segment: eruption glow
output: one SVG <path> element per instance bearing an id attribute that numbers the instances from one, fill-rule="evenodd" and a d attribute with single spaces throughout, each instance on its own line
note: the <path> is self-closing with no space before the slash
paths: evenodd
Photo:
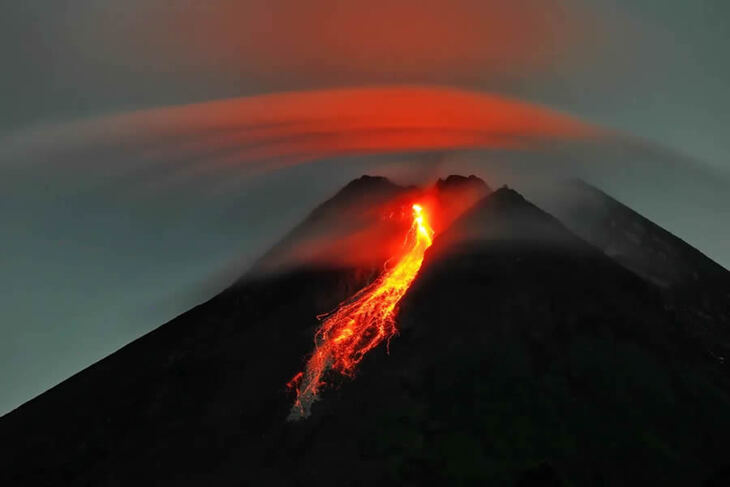
<path id="1" fill-rule="evenodd" d="M 434 233 L 425 210 L 420 204 L 412 204 L 412 223 L 405 240 L 406 251 L 396 264 L 387 270 L 375 281 L 358 292 L 325 319 L 315 335 L 315 349 L 303 372 L 299 372 L 287 385 L 291 388 L 296 388 L 297 398 L 288 418 L 294 420 L 309 416 L 312 404 L 317 398 L 320 389 L 324 384 L 323 377 L 326 372 L 332 370 L 351 377 L 356 367 L 365 354 L 396 333 L 395 318 L 398 304 L 408 289 L 421 267 L 426 249 L 431 246 Z"/>
<path id="2" fill-rule="evenodd" d="M 436 150 L 483 149 L 538 149 L 548 141 L 588 141 L 609 135 L 607 131 L 555 110 L 497 95 L 451 88 L 403 85 L 349 88 L 277 93 L 139 111 L 30 129 L 0 139 L 0 161 L 49 160 L 58 165 L 60 161 L 112 161 L 116 165 L 134 166 L 142 161 L 147 165 L 162 163 L 173 169 L 201 165 L 207 170 L 233 168 L 239 171 L 242 165 L 261 171 L 340 156 Z M 100 165 L 96 162 L 83 170 L 93 170 Z"/>

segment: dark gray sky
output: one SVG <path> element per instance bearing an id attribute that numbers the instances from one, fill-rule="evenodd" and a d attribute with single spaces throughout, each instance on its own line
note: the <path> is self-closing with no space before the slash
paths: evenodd
<path id="1" fill-rule="evenodd" d="M 354 2 L 275 0 L 238 1 L 228 0 L 29 0 L 3 3 L 0 19 L 0 172 L 2 239 L 0 246 L 0 413 L 12 408 L 210 295 L 315 205 L 362 171 L 379 171 L 385 161 L 408 162 L 411 158 L 363 159 L 347 165 L 326 163 L 248 178 L 232 170 L 176 174 L 162 161 L 125 159 L 123 146 L 104 154 L 82 149 L 43 158 L 25 148 L 6 150 L 29 133 L 77 119 L 131 110 L 293 89 L 386 83 L 442 84 L 502 93 L 554 107 L 646 140 L 651 150 L 624 149 L 571 151 L 561 171 L 574 169 L 726 265 L 730 265 L 730 218 L 725 191 L 730 170 L 730 94 L 730 3 L 720 0 L 527 0 L 511 2 L 484 0 L 434 1 L 418 0 Z M 493 184 L 512 181 L 504 160 L 519 166 L 520 154 L 488 154 L 481 174 Z M 474 156 L 461 154 L 445 166 L 453 170 L 470 165 Z M 531 155 L 522 170 L 537 164 Z"/>

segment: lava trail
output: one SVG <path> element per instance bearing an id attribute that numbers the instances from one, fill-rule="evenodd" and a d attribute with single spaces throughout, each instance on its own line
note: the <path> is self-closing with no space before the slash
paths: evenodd
<path id="1" fill-rule="evenodd" d="M 412 223 L 405 239 L 405 253 L 392 267 L 388 268 L 372 283 L 344 302 L 324 320 L 315 335 L 315 350 L 307 362 L 305 370 L 297 374 L 287 385 L 296 389 L 297 397 L 289 416 L 290 421 L 309 416 L 313 402 L 317 400 L 319 391 L 324 384 L 323 377 L 331 369 L 343 375 L 352 376 L 356 367 L 365 354 L 396 333 L 395 318 L 398 303 L 404 295 L 421 267 L 426 249 L 431 246 L 434 233 L 425 210 L 420 204 L 412 204 Z"/>

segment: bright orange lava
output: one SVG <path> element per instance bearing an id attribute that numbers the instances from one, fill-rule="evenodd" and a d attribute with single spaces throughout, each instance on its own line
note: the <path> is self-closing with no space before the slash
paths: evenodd
<path id="1" fill-rule="evenodd" d="M 303 372 L 299 372 L 287 385 L 291 388 L 296 388 L 297 398 L 288 419 L 299 419 L 309 416 L 312 404 L 317 398 L 320 388 L 324 385 L 323 376 L 327 371 L 332 370 L 351 377 L 357 365 L 367 352 L 396 333 L 395 318 L 398 303 L 404 295 L 421 267 L 426 249 L 431 246 L 434 233 L 429 223 L 427 214 L 420 204 L 412 204 L 413 220 L 405 241 L 406 251 L 394 266 L 388 269 L 372 283 L 361 290 L 325 319 L 315 334 L 315 349 Z"/>

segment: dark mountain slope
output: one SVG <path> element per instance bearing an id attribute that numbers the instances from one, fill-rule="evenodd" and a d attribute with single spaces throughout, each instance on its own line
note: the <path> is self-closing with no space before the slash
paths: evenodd
<path id="1" fill-rule="evenodd" d="M 554 186 L 552 195 L 543 199 L 546 206 L 572 231 L 620 264 L 661 288 L 666 305 L 676 313 L 679 320 L 687 325 L 687 331 L 703 342 L 707 353 L 722 361 L 730 356 L 730 272 L 685 242 L 598 189 L 580 180 L 573 180 Z"/>
<path id="2" fill-rule="evenodd" d="M 394 235 L 401 235 L 408 222 L 381 219 L 382 207 L 416 190 L 399 186 L 385 178 L 365 175 L 351 182 L 331 198 L 312 211 L 303 222 L 298 225 L 259 260 L 249 274 L 277 272 L 304 265 L 317 265 L 321 267 L 338 267 L 349 265 L 369 266 L 378 264 L 386 259 L 390 244 L 388 240 Z M 364 248 L 360 243 L 364 241 L 370 243 Z M 371 252 L 375 249 L 382 249 L 381 252 Z M 363 231 L 367 233 L 366 238 L 362 238 Z M 361 237 L 354 242 L 353 236 Z"/>
<path id="3" fill-rule="evenodd" d="M 398 316 L 402 333 L 391 341 L 389 356 L 383 346 L 364 359 L 357 377 L 325 391 L 307 421 L 285 422 L 293 398 L 283 388 L 311 350 L 316 314 L 330 309 L 373 276 L 351 270 L 300 269 L 272 277 L 243 280 L 204 305 L 199 306 L 0 419 L 0 484 L 5 485 L 373 485 L 515 485 L 556 485 L 694 485 L 726 466 L 730 400 L 724 371 L 702 351 L 664 307 L 658 290 L 570 233 L 562 225 L 511 190 L 501 189 L 479 203 L 436 240 Z"/>
<path id="4" fill-rule="evenodd" d="M 572 180 L 557 185 L 549 209 L 575 233 L 626 267 L 645 278 L 664 288 L 679 288 L 702 282 L 730 281 L 727 270 L 688 244 L 597 188 L 580 180 Z"/>
<path id="5" fill-rule="evenodd" d="M 459 221 L 448 234 L 438 238 L 432 249 L 432 261 L 426 263 L 403 308 L 403 335 L 393 348 L 392 359 L 401 360 L 401 349 L 408 349 L 407 359 L 434 357 L 429 370 L 432 391 L 449 391 L 426 399 L 428 419 L 438 418 L 449 427 L 440 432 L 450 438 L 455 427 L 461 436 L 461 453 L 475 465 L 486 464 L 518 469 L 547 462 L 574 485 L 693 485 L 728 461 L 725 455 L 730 424 L 723 412 L 729 405 L 727 374 L 685 330 L 672 313 L 665 311 L 659 290 L 614 263 L 511 190 L 501 189 Z M 447 242 L 452 231 L 468 237 L 458 245 Z M 427 338 L 434 324 L 442 326 L 438 337 Z M 439 449 L 434 442 L 425 451 Z"/>

